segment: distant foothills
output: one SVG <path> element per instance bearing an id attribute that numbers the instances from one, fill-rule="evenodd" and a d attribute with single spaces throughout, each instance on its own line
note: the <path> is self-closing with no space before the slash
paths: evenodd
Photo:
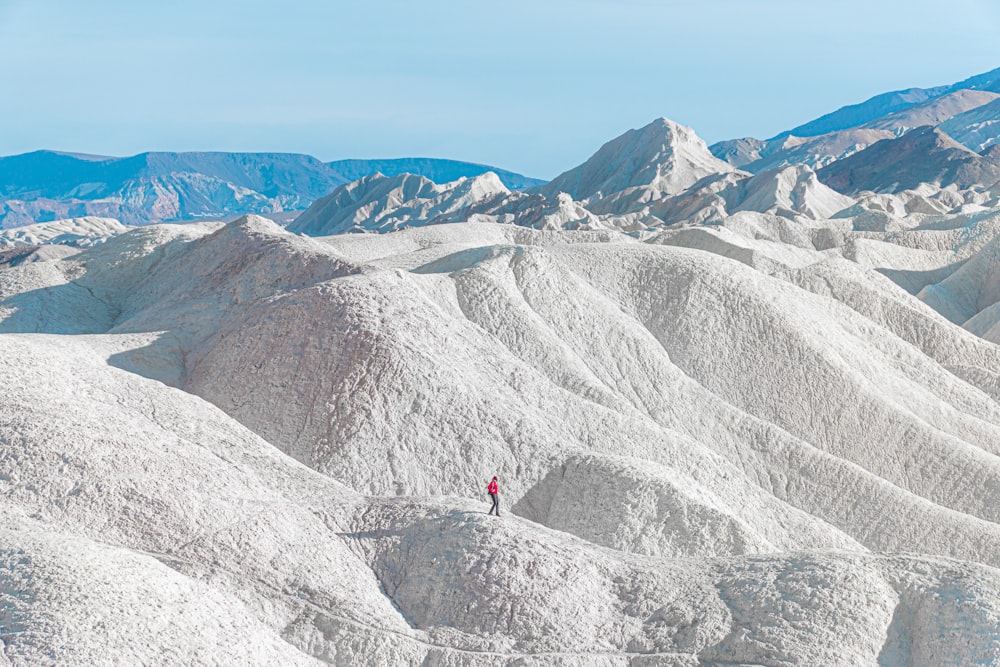
<path id="1" fill-rule="evenodd" d="M 355 159 L 324 162 L 308 155 L 287 153 L 171 152 L 148 152 L 129 157 L 107 157 L 48 151 L 35 152 L 0 158 L 0 228 L 12 228 L 34 223 L 88 216 L 112 217 L 126 224 L 136 225 L 183 220 L 232 217 L 248 213 L 271 214 L 304 210 L 316 199 L 330 193 L 339 186 L 378 172 L 389 177 L 409 172 L 442 183 L 493 171 L 508 189 L 519 190 L 546 182 L 486 165 L 445 159 L 411 158 L 376 160 Z"/>
<path id="2" fill-rule="evenodd" d="M 634 220 L 617 221 L 615 227 L 662 224 L 690 217 L 693 204 L 724 194 L 729 207 L 751 207 L 742 191 L 761 181 L 820 181 L 842 195 L 896 193 L 929 184 L 938 190 L 976 190 L 978 199 L 1000 192 L 1000 68 L 953 84 L 888 92 L 837 110 L 766 140 L 747 137 L 723 141 L 706 148 L 691 131 L 657 121 L 640 130 L 632 130 L 605 145 L 585 164 L 563 173 L 546 186 L 545 181 L 485 165 L 444 159 L 412 158 L 323 162 L 307 155 L 281 153 L 151 152 L 123 158 L 41 151 L 0 158 L 0 229 L 88 216 L 111 218 L 129 225 L 200 219 L 225 219 L 256 212 L 286 224 L 314 203 L 328 212 L 321 222 L 313 210 L 300 224 L 327 230 L 390 230 L 419 221 L 449 221 L 476 213 L 531 226 L 597 225 L 595 215 L 630 214 Z M 378 209 L 378 221 L 356 210 L 346 213 L 352 205 Z M 692 175 L 715 178 L 709 182 L 687 182 Z M 663 184 L 649 174 L 673 173 Z M 404 215 L 388 210 L 405 202 Z M 477 182 L 458 184 L 463 177 Z"/>

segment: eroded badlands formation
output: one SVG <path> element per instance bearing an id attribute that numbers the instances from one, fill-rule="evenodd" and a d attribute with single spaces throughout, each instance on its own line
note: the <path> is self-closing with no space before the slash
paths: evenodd
<path id="1" fill-rule="evenodd" d="M 511 192 L 490 174 L 442 186 L 416 177 L 373 177 L 342 187 L 287 230 L 263 218 L 132 229 L 74 254 L 44 255 L 0 265 L 0 512 L 0 636 L 8 664 L 667 665 L 1000 665 L 1000 210 L 992 183 L 963 188 L 939 181 L 900 191 L 838 193 L 802 164 L 753 175 L 715 158 L 690 130 L 663 120 L 611 142 L 584 165 L 531 192 Z M 494 473 L 501 479 L 502 518 L 486 516 L 485 484 Z M 400 228 L 392 233 L 326 235 L 335 231 Z"/>

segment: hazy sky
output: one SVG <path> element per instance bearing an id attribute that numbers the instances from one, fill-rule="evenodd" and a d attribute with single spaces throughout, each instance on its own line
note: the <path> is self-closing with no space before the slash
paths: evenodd
<path id="1" fill-rule="evenodd" d="M 0 155 L 44 148 L 117 155 L 153 150 L 229 150 L 305 152 L 322 159 L 415 156 L 447 157 L 495 165 L 547 179 L 585 159 L 608 139 L 662 115 L 692 126 L 708 142 L 748 135 L 765 138 L 836 108 L 889 90 L 947 84 L 1000 66 L 1000 4 L 993 0 L 908 1 L 726 0 L 627 0 L 399 1 L 391 0 L 339 1 L 175 0 L 160 3 L 135 0 L 0 0 Z"/>

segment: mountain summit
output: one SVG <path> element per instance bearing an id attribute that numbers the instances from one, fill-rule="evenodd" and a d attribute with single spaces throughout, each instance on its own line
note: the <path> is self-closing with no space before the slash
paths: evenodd
<path id="1" fill-rule="evenodd" d="M 603 145 L 592 157 L 582 164 L 565 172 L 536 190 L 551 197 L 563 191 L 578 200 L 601 197 L 641 187 L 647 200 L 680 193 L 705 176 L 734 171 L 734 167 L 712 155 L 704 141 L 690 128 L 665 118 L 660 118 L 639 129 L 630 130 Z"/>

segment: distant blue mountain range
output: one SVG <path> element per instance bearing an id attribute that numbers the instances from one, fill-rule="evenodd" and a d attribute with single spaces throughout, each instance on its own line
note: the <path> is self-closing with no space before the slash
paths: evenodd
<path id="1" fill-rule="evenodd" d="M 880 94 L 858 104 L 845 106 L 811 121 L 781 133 L 771 140 L 778 139 L 791 135 L 801 137 L 809 137 L 858 126 L 889 114 L 959 90 L 980 90 L 1000 93 L 1000 67 L 983 74 L 977 75 L 956 83 L 927 89 L 913 88 Z"/>
<path id="2" fill-rule="evenodd" d="M 0 158 L 0 229 L 38 222 L 89 215 L 114 217 L 130 225 L 189 219 L 232 216 L 247 213 L 271 213 L 303 209 L 338 186 L 376 172 L 391 176 L 405 172 L 421 175 L 440 183 L 493 171 L 511 190 L 528 188 L 545 182 L 485 165 L 432 158 L 407 158 L 387 160 L 343 160 L 325 163 L 307 155 L 283 153 L 188 152 L 184 153 L 151 152 L 123 158 L 40 151 Z"/>

